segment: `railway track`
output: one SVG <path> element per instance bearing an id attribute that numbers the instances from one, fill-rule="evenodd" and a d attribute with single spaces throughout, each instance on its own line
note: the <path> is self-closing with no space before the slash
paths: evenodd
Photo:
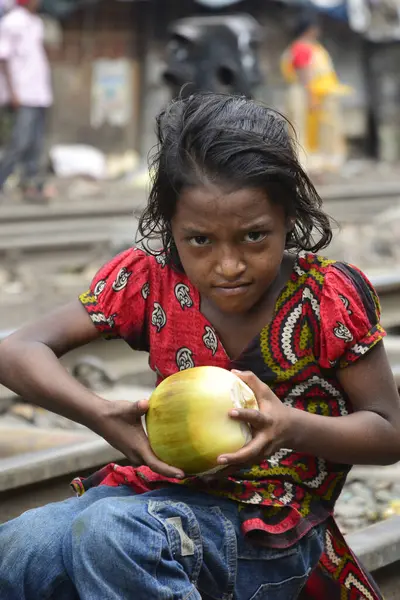
<path id="1" fill-rule="evenodd" d="M 323 200 L 329 201 L 352 200 L 366 199 L 386 197 L 395 197 L 400 195 L 400 185 L 399 181 L 387 181 L 381 180 L 373 182 L 364 182 L 359 179 L 357 182 L 351 182 L 347 183 L 341 182 L 339 184 L 315 185 L 318 191 Z"/>
<path id="2" fill-rule="evenodd" d="M 333 185 L 320 187 L 318 190 L 323 201 L 324 210 L 332 217 L 342 223 L 362 223 L 367 222 L 382 211 L 400 205 L 400 184 L 396 183 L 390 183 L 381 182 L 374 184 L 363 184 Z"/>
<path id="3" fill-rule="evenodd" d="M 77 202 L 62 202 L 46 205 L 0 205 L 0 234 L 1 248 L 6 248 L 6 242 L 16 238 L 22 243 L 26 237 L 33 238 L 28 240 L 33 244 L 36 237 L 38 246 L 41 242 L 41 234 L 49 234 L 68 233 L 77 231 L 97 229 L 106 230 L 110 220 L 132 218 L 135 211 L 139 209 L 142 201 L 142 195 L 137 195 L 127 198 L 123 198 L 94 200 L 88 199 Z"/>
<path id="4" fill-rule="evenodd" d="M 55 272 L 63 268 L 84 268 L 89 262 L 105 259 L 109 256 L 122 240 L 132 243 L 136 234 L 137 215 L 143 197 L 136 194 L 129 198 L 120 198 L 96 201 L 87 199 L 79 202 L 63 202 L 42 206 L 17 205 L 13 206 L 0 206 L 0 265 L 17 278 L 23 276 L 22 266 L 32 272 L 40 273 L 45 265 L 46 270 Z"/>

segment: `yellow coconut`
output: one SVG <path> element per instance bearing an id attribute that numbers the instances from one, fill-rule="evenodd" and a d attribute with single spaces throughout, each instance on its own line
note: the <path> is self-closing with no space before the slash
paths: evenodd
<path id="1" fill-rule="evenodd" d="M 159 459 L 170 465 L 181 469 L 187 474 L 202 474 L 215 471 L 222 467 L 217 464 L 217 459 L 221 454 L 236 452 L 251 440 L 251 428 L 245 423 L 232 419 L 227 412 L 234 408 L 243 408 L 258 409 L 257 401 L 251 389 L 235 374 L 222 368 L 205 366 L 192 368 L 175 374 L 162 381 L 150 397 L 149 408 L 146 417 L 146 427 L 149 441 L 153 451 Z"/>

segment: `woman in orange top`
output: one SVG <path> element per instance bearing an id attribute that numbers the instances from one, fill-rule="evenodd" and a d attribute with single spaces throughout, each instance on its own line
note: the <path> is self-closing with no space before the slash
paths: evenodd
<path id="1" fill-rule="evenodd" d="M 283 54 L 281 62 L 281 70 L 285 80 L 289 85 L 287 96 L 287 114 L 295 127 L 299 143 L 305 154 L 303 161 L 310 170 L 337 170 L 343 163 L 346 155 L 344 138 L 341 125 L 342 121 L 340 113 L 340 98 L 350 92 L 350 88 L 341 84 L 335 71 L 331 57 L 325 48 L 319 43 L 320 31 L 317 20 L 313 18 L 302 18 L 297 27 L 295 40 Z"/>

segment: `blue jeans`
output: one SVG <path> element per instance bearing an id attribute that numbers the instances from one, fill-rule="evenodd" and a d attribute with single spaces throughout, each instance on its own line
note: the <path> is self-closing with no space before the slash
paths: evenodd
<path id="1" fill-rule="evenodd" d="M 34 183 L 38 177 L 40 169 L 40 161 L 44 142 L 45 128 L 46 108 L 21 106 L 16 110 L 16 117 L 10 139 L 0 163 L 0 191 L 9 176 L 10 176 L 18 164 L 22 166 L 22 184 L 26 185 L 30 183 Z"/>
<path id="2" fill-rule="evenodd" d="M 114 488 L 101 486 L 90 490 L 82 496 L 29 511 L 18 518 L 0 526 L 0 599 L 5 600 L 197 600 L 202 598 L 217 600 L 296 600 L 311 570 L 316 566 L 322 551 L 323 528 L 314 529 L 293 547 L 281 550 L 251 545 L 240 532 L 240 521 L 236 503 L 179 487 L 159 490 L 136 496 L 129 487 Z"/>

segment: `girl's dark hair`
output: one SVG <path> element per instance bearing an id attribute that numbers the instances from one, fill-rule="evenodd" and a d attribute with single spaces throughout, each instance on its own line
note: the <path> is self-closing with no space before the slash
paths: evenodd
<path id="1" fill-rule="evenodd" d="M 327 246 L 331 240 L 332 234 L 329 218 L 321 209 L 322 200 L 298 160 L 291 126 L 281 114 L 243 97 L 204 93 L 173 101 L 157 118 L 158 148 L 150 163 L 152 186 L 148 204 L 140 219 L 139 226 L 140 240 L 151 254 L 158 254 L 151 247 L 151 240 L 161 240 L 167 260 L 177 268 L 181 268 L 171 230 L 171 224 L 181 192 L 184 188 L 212 183 L 232 189 L 253 188 L 263 188 L 270 200 L 283 206 L 287 216 L 294 216 L 296 220 L 294 228 L 287 236 L 287 249 L 317 251 Z"/>

